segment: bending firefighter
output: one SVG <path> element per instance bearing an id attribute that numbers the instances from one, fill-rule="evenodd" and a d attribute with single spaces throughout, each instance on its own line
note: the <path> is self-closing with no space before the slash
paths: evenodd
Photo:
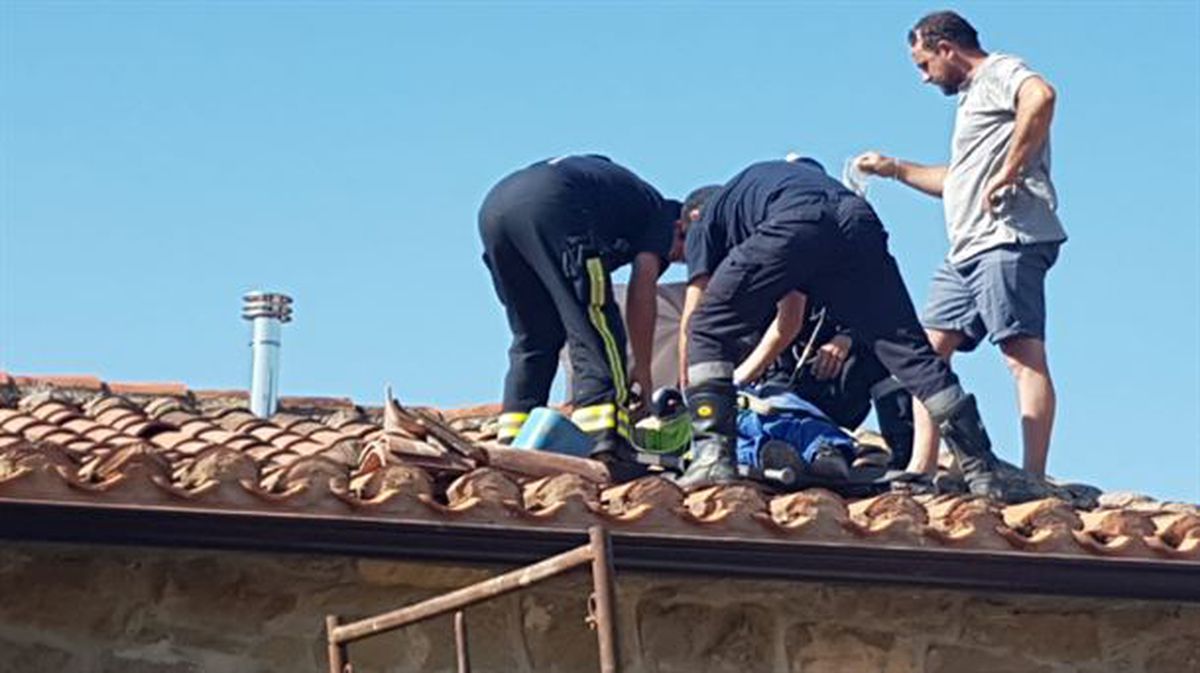
<path id="1" fill-rule="evenodd" d="M 504 178 L 487 194 L 478 217 L 485 258 L 512 332 L 499 433 L 501 442 L 512 442 L 532 408 L 546 405 L 560 352 L 566 343 L 573 372 L 572 420 L 595 440 L 593 456 L 608 463 L 618 480 L 635 472 L 635 454 L 630 441 L 628 409 L 631 386 L 635 384 L 647 393 L 653 390 L 649 367 L 656 314 L 656 281 L 672 260 L 682 259 L 683 237 L 679 202 L 667 200 L 632 172 L 601 156 L 566 156 L 536 163 Z M 625 370 L 626 332 L 612 294 L 610 271 L 632 262 L 628 296 L 629 336 L 635 363 L 632 371 Z"/>
<path id="2" fill-rule="evenodd" d="M 679 482 L 686 488 L 735 480 L 734 456 L 737 406 L 733 372 L 745 354 L 747 339 L 758 333 L 782 332 L 785 342 L 791 341 L 803 318 L 801 292 L 827 308 L 835 322 L 848 328 L 871 350 L 886 369 L 929 410 L 961 464 L 971 492 L 1002 500 L 1008 496 L 973 396 L 965 392 L 946 362 L 940 359 L 927 341 L 896 263 L 887 248 L 887 234 L 871 205 L 828 176 L 817 161 L 802 159 L 794 163 L 775 161 L 753 164 L 699 204 L 699 218 L 687 230 L 686 247 L 689 283 L 682 327 L 686 335 L 687 396 L 694 423 L 693 461 Z M 688 208 L 698 205 L 689 198 Z"/>

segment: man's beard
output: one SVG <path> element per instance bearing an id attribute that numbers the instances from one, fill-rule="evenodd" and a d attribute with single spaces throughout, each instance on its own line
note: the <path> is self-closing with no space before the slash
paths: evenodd
<path id="1" fill-rule="evenodd" d="M 947 96 L 954 96 L 959 93 L 963 85 L 967 81 L 967 76 L 965 72 L 955 71 L 947 77 L 945 81 L 937 83 L 941 91 Z"/>

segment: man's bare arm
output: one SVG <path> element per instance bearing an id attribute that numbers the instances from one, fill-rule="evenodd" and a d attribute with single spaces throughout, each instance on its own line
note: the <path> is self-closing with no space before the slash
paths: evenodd
<path id="1" fill-rule="evenodd" d="M 807 300 L 806 295 L 794 290 L 778 302 L 776 316 L 750 355 L 735 369 L 734 380 L 739 385 L 757 380 L 766 370 L 797 337 L 803 325 Z"/>
<path id="2" fill-rule="evenodd" d="M 684 303 L 679 326 L 679 351 L 678 356 L 679 366 L 680 386 L 686 387 L 688 383 L 687 374 L 687 354 L 688 328 L 691 316 L 699 304 L 710 278 L 708 275 L 700 275 L 690 281 L 686 289 Z"/>
<path id="3" fill-rule="evenodd" d="M 630 345 L 633 353 L 633 366 L 630 373 L 631 383 L 637 383 L 642 388 L 641 395 L 647 398 L 652 392 L 651 366 L 655 326 L 657 318 L 657 298 L 656 287 L 660 270 L 661 260 L 656 254 L 644 252 L 638 254 L 634 259 L 626 301 L 626 310 L 629 332 Z"/>
<path id="4" fill-rule="evenodd" d="M 892 178 L 919 191 L 938 198 L 942 196 L 947 167 L 943 165 L 927 166 L 893 157 L 888 157 L 873 151 L 862 154 L 855 159 L 857 166 L 865 172 L 887 178 Z"/>
<path id="5" fill-rule="evenodd" d="M 1016 184 L 1024 168 L 1042 148 L 1048 137 L 1056 100 L 1056 91 L 1040 77 L 1034 76 L 1026 79 L 1017 90 L 1016 113 L 1012 138 L 1007 155 L 999 173 L 989 180 L 984 189 L 984 206 L 991 204 L 1002 189 Z"/>

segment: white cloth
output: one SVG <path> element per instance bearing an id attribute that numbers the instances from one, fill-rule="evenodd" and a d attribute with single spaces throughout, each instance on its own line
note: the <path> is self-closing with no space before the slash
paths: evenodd
<path id="1" fill-rule="evenodd" d="M 684 302 L 686 284 L 681 282 L 675 283 L 661 283 L 657 285 L 657 316 L 652 354 L 651 371 L 654 387 L 677 386 L 679 378 L 678 355 L 678 342 L 679 328 Z M 614 296 L 624 321 L 626 313 L 626 301 L 627 285 L 617 283 L 613 288 Z M 560 356 L 567 379 L 567 397 L 570 398 L 572 375 L 569 359 L 564 348 Z M 627 360 L 632 366 L 632 353 L 627 344 Z M 648 395 L 654 391 L 643 391 Z"/>

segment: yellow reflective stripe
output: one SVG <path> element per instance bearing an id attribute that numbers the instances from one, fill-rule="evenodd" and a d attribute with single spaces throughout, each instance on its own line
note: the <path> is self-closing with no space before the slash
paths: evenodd
<path id="1" fill-rule="evenodd" d="M 619 409 L 617 416 L 617 433 L 628 439 L 632 437 L 632 425 L 628 413 L 623 409 Z"/>
<path id="2" fill-rule="evenodd" d="M 589 317 L 602 338 L 612 373 L 617 404 L 624 404 L 628 394 L 623 362 L 623 355 L 618 349 L 616 340 L 609 327 L 602 309 L 605 303 L 607 275 L 599 258 L 589 258 L 586 263 L 589 275 L 591 301 L 589 307 Z"/>
<path id="3" fill-rule="evenodd" d="M 499 439 L 507 439 L 516 437 L 519 433 L 525 422 L 528 418 L 530 414 L 523 412 L 507 412 L 500 415 L 498 422 L 498 426 L 497 435 Z"/>
<path id="4" fill-rule="evenodd" d="M 606 403 L 576 409 L 572 414 L 571 419 L 573 423 L 585 432 L 592 433 L 615 429 L 621 435 L 628 438 L 631 434 L 631 425 L 627 411 L 618 407 L 614 404 Z"/>
<path id="5" fill-rule="evenodd" d="M 615 428 L 617 415 L 615 405 L 607 403 L 577 409 L 572 414 L 571 420 L 584 431 L 591 431 Z"/>

